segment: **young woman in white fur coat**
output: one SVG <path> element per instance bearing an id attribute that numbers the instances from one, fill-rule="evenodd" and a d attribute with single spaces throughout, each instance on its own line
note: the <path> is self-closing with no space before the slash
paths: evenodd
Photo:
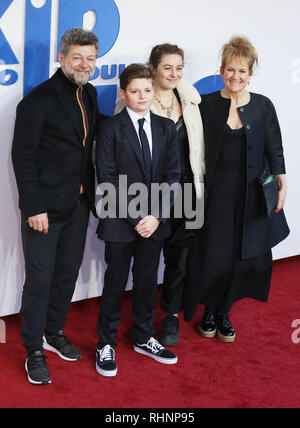
<path id="1" fill-rule="evenodd" d="M 197 228 L 202 227 L 203 223 L 203 209 L 199 208 L 204 206 L 204 179 L 205 169 L 203 129 L 199 106 L 201 98 L 197 90 L 190 84 L 182 80 L 184 61 L 184 51 L 175 45 L 163 44 L 154 47 L 150 55 L 149 64 L 155 76 L 155 96 L 151 109 L 153 113 L 172 119 L 177 127 L 177 137 L 181 163 L 181 184 L 189 183 L 193 191 L 193 208 L 196 208 L 196 198 L 198 199 L 197 222 Z M 164 280 L 162 292 L 161 307 L 167 314 L 164 320 L 159 342 L 166 346 L 173 346 L 177 344 L 179 339 L 179 320 L 178 315 L 184 308 L 184 298 L 186 269 L 193 232 L 186 223 L 189 219 L 184 217 L 184 207 L 182 207 L 183 214 L 182 218 L 171 218 L 173 232 L 171 237 L 166 241 L 163 248 L 165 264 Z M 117 100 L 116 114 L 125 107 L 124 100 Z M 189 197 L 188 203 L 191 207 L 192 202 Z"/>

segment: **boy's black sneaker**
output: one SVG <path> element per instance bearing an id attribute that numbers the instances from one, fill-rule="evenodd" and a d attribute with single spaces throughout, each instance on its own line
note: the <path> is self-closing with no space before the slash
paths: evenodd
<path id="1" fill-rule="evenodd" d="M 168 314 L 163 321 L 163 326 L 160 337 L 160 343 L 164 346 L 174 346 L 178 344 L 179 336 L 179 319 L 175 316 L 171 314 Z"/>
<path id="2" fill-rule="evenodd" d="M 96 356 L 96 371 L 103 376 L 108 377 L 112 377 L 116 376 L 117 372 L 117 367 L 115 361 L 115 352 L 114 348 L 109 345 L 105 345 L 102 349 L 97 349 Z"/>
<path id="3" fill-rule="evenodd" d="M 176 364 L 178 360 L 177 356 L 172 352 L 166 349 L 155 339 L 152 336 L 147 342 L 143 343 L 136 343 L 134 346 L 134 350 L 137 352 L 150 357 L 161 363 L 166 364 Z"/>
<path id="4" fill-rule="evenodd" d="M 28 380 L 31 384 L 38 385 L 44 385 L 51 384 L 51 380 L 49 372 L 47 366 L 46 362 L 46 358 L 43 351 L 37 351 L 27 357 L 25 365 L 25 369 L 28 375 Z"/>
<path id="5" fill-rule="evenodd" d="M 56 353 L 61 358 L 66 361 L 73 362 L 77 361 L 82 359 L 82 356 L 79 350 L 71 343 L 67 339 L 62 330 L 61 329 L 58 333 L 52 336 L 49 335 L 45 332 L 43 339 L 44 340 L 43 347 L 46 350 Z"/>

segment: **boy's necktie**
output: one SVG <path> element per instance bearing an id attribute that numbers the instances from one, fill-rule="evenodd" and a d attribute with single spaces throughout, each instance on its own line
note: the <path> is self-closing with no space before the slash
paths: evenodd
<path id="1" fill-rule="evenodd" d="M 152 160 L 149 143 L 146 133 L 143 127 L 144 125 L 145 119 L 143 118 L 138 120 L 139 126 L 139 135 L 141 143 L 143 155 L 146 174 L 146 179 L 148 188 L 150 188 L 151 183 L 152 169 Z"/>

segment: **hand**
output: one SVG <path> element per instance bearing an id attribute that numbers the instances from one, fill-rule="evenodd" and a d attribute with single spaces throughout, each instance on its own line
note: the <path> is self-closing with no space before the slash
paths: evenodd
<path id="1" fill-rule="evenodd" d="M 42 232 L 47 235 L 49 227 L 48 217 L 47 213 L 42 213 L 44 214 L 40 214 L 28 218 L 28 223 L 31 228 L 37 231 Z"/>
<path id="2" fill-rule="evenodd" d="M 139 234 L 141 236 L 144 238 L 148 238 L 151 237 L 158 227 L 160 223 L 160 220 L 153 216 L 149 215 L 148 215 L 139 222 L 135 228 L 135 229 Z"/>
<path id="3" fill-rule="evenodd" d="M 286 198 L 287 191 L 287 187 L 285 175 L 283 174 L 279 174 L 281 175 L 276 175 L 276 177 L 278 184 L 279 189 L 278 200 L 278 204 L 276 209 L 274 210 L 277 212 L 278 212 L 284 207 Z"/>

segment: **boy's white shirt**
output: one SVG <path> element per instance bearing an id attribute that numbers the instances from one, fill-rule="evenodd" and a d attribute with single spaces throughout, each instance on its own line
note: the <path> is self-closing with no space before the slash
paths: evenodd
<path id="1" fill-rule="evenodd" d="M 144 130 L 147 136 L 149 144 L 151 156 L 152 156 L 152 138 L 151 121 L 150 110 L 142 117 L 127 106 L 126 105 L 126 109 L 132 121 L 136 131 L 138 137 L 140 142 L 139 131 L 139 125 L 138 120 L 142 119 L 143 118 L 145 119 L 144 126 Z"/>

